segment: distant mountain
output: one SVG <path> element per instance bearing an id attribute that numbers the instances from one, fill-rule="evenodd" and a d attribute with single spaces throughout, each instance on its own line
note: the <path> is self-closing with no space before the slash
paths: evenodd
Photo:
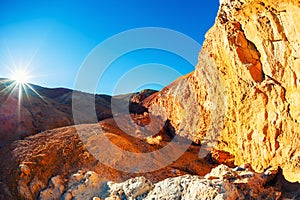
<path id="1" fill-rule="evenodd" d="M 19 86 L 12 81 L 7 79 L 0 79 L 0 147 L 15 140 L 24 138 L 46 130 L 62 127 L 74 124 L 72 109 L 72 95 L 75 94 L 81 99 L 85 101 L 86 99 L 95 100 L 95 107 L 98 121 L 112 117 L 111 105 L 112 97 L 108 95 L 95 95 L 76 91 L 76 94 L 73 90 L 64 88 L 45 88 L 37 85 L 29 84 L 24 86 L 25 89 L 19 90 Z M 129 100 L 130 109 L 129 112 L 140 112 L 143 110 L 139 105 L 139 101 L 157 91 L 151 90 L 145 90 L 140 93 L 127 94 L 114 97 L 114 103 L 116 107 L 120 106 L 127 105 Z M 83 111 L 78 111 L 82 123 L 89 123 L 89 115 Z M 19 91 L 21 91 L 21 96 L 19 95 Z M 118 110 L 125 110 L 116 108 Z"/>

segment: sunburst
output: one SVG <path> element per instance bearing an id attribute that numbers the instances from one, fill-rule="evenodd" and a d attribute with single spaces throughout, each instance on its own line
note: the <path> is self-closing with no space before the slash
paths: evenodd
<path id="1" fill-rule="evenodd" d="M 28 80 L 29 82 L 30 77 L 28 73 L 24 70 L 20 69 L 21 70 L 18 70 L 14 72 L 13 73 L 11 77 L 11 79 L 15 81 L 17 84 L 22 85 L 27 84 Z"/>
<path id="2" fill-rule="evenodd" d="M 7 99 L 8 101 L 10 99 L 12 95 L 16 94 L 16 96 L 18 99 L 18 113 L 19 117 L 21 113 L 22 102 L 25 96 L 29 103 L 31 102 L 29 91 L 31 91 L 34 93 L 46 103 L 48 103 L 47 102 L 44 97 L 39 94 L 29 82 L 30 82 L 32 77 L 34 77 L 26 70 L 21 68 L 16 70 L 11 70 L 11 74 L 9 77 L 10 80 L 10 84 L 1 91 L 0 92 L 0 93 L 4 92 L 8 94 Z"/>
<path id="3" fill-rule="evenodd" d="M 10 79 L 12 80 L 13 90 L 14 90 L 18 89 L 19 95 L 18 93 L 19 99 L 20 102 L 22 99 L 23 94 L 24 92 L 28 99 L 29 98 L 28 93 L 29 90 L 33 91 L 38 97 L 45 101 L 44 97 L 39 94 L 29 82 L 30 82 L 32 77 L 33 77 L 29 72 L 23 69 L 19 69 L 14 71 L 13 72 Z"/>
<path id="4" fill-rule="evenodd" d="M 5 55 L 6 59 L 0 61 L 0 67 L 5 68 L 7 72 L 6 78 L 7 76 L 8 80 L 4 80 L 3 88 L 0 92 L 0 97 L 2 101 L 2 104 L 6 104 L 10 105 L 9 101 L 13 102 L 17 99 L 16 110 L 18 117 L 18 122 L 22 122 L 22 107 L 26 106 L 29 102 L 30 106 L 34 100 L 32 99 L 38 98 L 45 102 L 48 106 L 49 104 L 46 99 L 46 98 L 39 94 L 39 93 L 31 83 L 37 77 L 36 74 L 33 74 L 33 62 L 39 50 L 38 46 L 35 51 L 31 54 L 24 53 L 24 55 L 20 55 L 12 54 L 11 50 L 8 46 L 6 47 L 7 51 Z"/>

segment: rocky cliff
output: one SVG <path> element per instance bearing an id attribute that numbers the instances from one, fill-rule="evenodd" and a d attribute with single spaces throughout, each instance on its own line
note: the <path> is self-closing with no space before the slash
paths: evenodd
<path id="1" fill-rule="evenodd" d="M 260 172 L 269 166 L 282 166 L 285 177 L 291 181 L 300 181 L 300 100 L 300 2 L 293 0 L 222 0 L 214 26 L 208 32 L 199 57 L 199 62 L 194 72 L 178 80 L 160 92 L 146 99 L 144 103 L 152 112 L 169 119 L 178 134 L 203 143 L 206 148 L 211 146 L 229 152 L 234 155 L 236 164 L 250 163 L 255 170 Z"/>

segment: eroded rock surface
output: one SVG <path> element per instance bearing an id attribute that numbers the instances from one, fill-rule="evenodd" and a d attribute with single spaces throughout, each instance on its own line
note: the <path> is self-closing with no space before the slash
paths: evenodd
<path id="1" fill-rule="evenodd" d="M 200 141 L 204 146 L 210 139 L 216 148 L 226 151 L 235 156 L 235 164 L 250 163 L 255 171 L 260 172 L 269 166 L 282 166 L 285 177 L 292 181 L 300 181 L 300 121 L 300 67 L 300 27 L 298 22 L 300 18 L 300 2 L 293 0 L 276 1 L 266 0 L 223 0 L 214 25 L 208 32 L 199 57 L 199 62 L 194 72 L 179 79 L 158 93 L 151 96 L 143 102 L 151 112 L 160 114 L 170 121 L 174 127 L 177 134 L 190 138 L 196 142 Z"/>
<path id="2" fill-rule="evenodd" d="M 300 61 L 300 27 L 298 22 L 300 18 L 300 1 L 270 1 L 266 0 L 244 1 L 229 1 L 222 2 L 215 24 L 206 35 L 206 40 L 203 47 L 210 55 L 217 67 L 226 91 L 227 109 L 225 120 L 225 127 L 221 134 L 219 147 L 235 155 L 235 164 L 250 163 L 255 170 L 260 171 L 269 166 L 281 166 L 287 179 L 294 181 L 300 181 L 300 126 L 299 122 L 300 100 Z"/>

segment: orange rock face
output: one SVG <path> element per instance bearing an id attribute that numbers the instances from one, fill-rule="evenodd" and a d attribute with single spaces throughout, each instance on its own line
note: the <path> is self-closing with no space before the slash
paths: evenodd
<path id="1" fill-rule="evenodd" d="M 281 1 L 261 0 L 223 0 L 221 4 L 215 24 L 208 32 L 199 57 L 199 62 L 194 72 L 178 80 L 154 96 L 148 98 L 145 102 L 150 111 L 160 114 L 170 121 L 178 134 L 207 145 L 207 140 L 218 141 L 213 143 L 215 148 L 226 151 L 235 156 L 235 164 L 250 163 L 255 170 L 260 172 L 269 166 L 281 166 L 287 179 L 291 181 L 300 181 L 300 88 L 300 27 L 298 22 L 300 18 L 300 1 L 288 0 Z M 223 95 L 226 100 L 221 100 Z"/>
<path id="2" fill-rule="evenodd" d="M 300 166 L 296 163 L 300 162 L 300 145 L 299 103 L 300 87 L 299 83 L 300 77 L 299 65 L 300 27 L 296 21 L 300 19 L 300 3 L 296 1 L 224 1 L 220 8 L 215 24 L 207 34 L 203 49 L 211 53 L 221 76 L 222 82 L 226 89 L 227 109 L 225 120 L 225 127 L 221 134 L 219 147 L 235 155 L 235 164 L 250 163 L 255 170 L 260 171 L 269 166 L 282 166 L 284 175 L 291 181 L 300 181 Z"/>

